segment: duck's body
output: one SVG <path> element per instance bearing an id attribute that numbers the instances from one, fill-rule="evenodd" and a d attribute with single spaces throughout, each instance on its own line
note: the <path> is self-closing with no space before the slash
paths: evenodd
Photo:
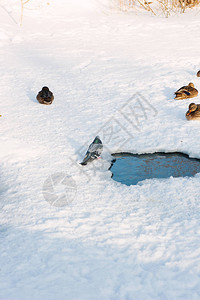
<path id="1" fill-rule="evenodd" d="M 53 94 L 49 89 L 48 87 L 43 87 L 41 91 L 38 94 L 36 98 L 37 98 L 38 102 L 42 104 L 49 105 L 53 102 L 54 98 Z"/>
<path id="2" fill-rule="evenodd" d="M 175 97 L 174 99 L 178 100 L 190 98 L 196 97 L 198 94 L 198 90 L 194 88 L 194 84 L 193 83 L 189 83 L 188 86 L 184 86 L 180 88 L 180 89 L 175 92 Z"/>
<path id="3" fill-rule="evenodd" d="M 200 122 L 200 104 L 191 103 L 189 106 L 189 108 L 186 114 L 186 118 L 189 120 L 199 120 Z"/>

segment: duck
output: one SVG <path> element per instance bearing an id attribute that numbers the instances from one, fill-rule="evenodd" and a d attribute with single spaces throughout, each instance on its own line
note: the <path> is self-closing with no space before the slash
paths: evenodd
<path id="1" fill-rule="evenodd" d="M 198 95 L 198 91 L 195 87 L 194 89 L 194 85 L 193 83 L 189 83 L 188 86 L 184 86 L 180 88 L 180 89 L 175 92 L 175 97 L 174 99 L 178 100 L 190 98 L 196 97 Z"/>
<path id="2" fill-rule="evenodd" d="M 188 120 L 199 120 L 200 122 L 200 104 L 191 103 L 189 106 L 189 108 L 186 114 L 187 121 Z"/>
<path id="3" fill-rule="evenodd" d="M 50 91 L 48 87 L 44 86 L 40 92 L 38 92 L 37 97 L 36 97 L 39 103 L 42 104 L 48 105 L 52 104 L 52 103 L 54 99 L 53 93 Z"/>
<path id="4" fill-rule="evenodd" d="M 200 69 L 197 73 L 197 77 L 200 77 Z"/>

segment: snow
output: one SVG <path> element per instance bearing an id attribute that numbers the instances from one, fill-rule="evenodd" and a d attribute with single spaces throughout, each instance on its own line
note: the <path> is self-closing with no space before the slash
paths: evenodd
<path id="1" fill-rule="evenodd" d="M 0 225 L 0 300 L 54 300 L 58 299 L 105 300 L 135 300 L 163 299 L 200 300 L 199 196 L 200 174 L 193 177 L 146 180 L 136 185 L 128 187 L 112 180 L 109 169 L 112 152 L 152 153 L 158 151 L 170 152 L 177 151 L 186 153 L 193 157 L 200 158 L 199 121 L 186 121 L 185 115 L 190 101 L 198 103 L 199 99 L 177 101 L 173 100 L 173 92 L 183 85 L 193 82 L 198 89 L 199 83 L 196 73 L 200 68 L 199 48 L 200 42 L 200 27 L 199 10 L 188 10 L 186 14 L 172 16 L 167 19 L 137 12 L 125 13 L 109 10 L 109 5 L 103 5 L 98 1 L 70 1 L 30 1 L 24 10 L 22 26 L 19 26 L 20 10 L 18 1 L 1 1 L 0 12 L 1 21 L 0 36 L 0 67 L 1 82 L 0 131 L 1 137 L 0 156 L 1 160 L 0 177 Z M 44 184 L 49 177 L 63 173 L 77 185 L 77 193 L 72 189 L 73 201 L 63 206 L 50 205 L 43 195 Z M 89 145 L 98 134 L 105 145 L 102 158 L 85 167 L 79 165 Z M 37 93 L 44 85 L 48 85 L 56 98 L 51 106 L 40 105 L 35 98 Z M 59 181 L 71 198 L 69 186 Z M 59 196 L 63 191 L 59 185 Z"/>

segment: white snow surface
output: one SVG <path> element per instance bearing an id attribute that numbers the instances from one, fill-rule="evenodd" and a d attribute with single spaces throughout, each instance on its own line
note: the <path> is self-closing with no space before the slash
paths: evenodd
<path id="1" fill-rule="evenodd" d="M 0 181 L 0 300 L 158 300 L 200 300 L 200 211 L 199 207 L 200 193 L 200 176 L 177 178 L 146 180 L 134 186 L 126 186 L 114 181 L 108 168 L 112 159 L 110 153 L 118 152 L 146 153 L 179 151 L 200 159 L 200 121 L 186 121 L 185 114 L 190 102 L 200 102 L 199 96 L 193 100 L 174 101 L 173 91 L 192 81 L 199 89 L 200 79 L 195 76 L 200 67 L 200 10 L 189 10 L 185 14 L 172 16 L 167 19 L 139 12 L 121 13 L 98 1 L 64 1 L 29 1 L 24 10 L 22 26 L 19 26 L 20 8 L 18 1 L 0 1 L 0 75 L 1 79 L 0 122 Z M 46 201 L 42 191 L 45 182 L 52 174 L 63 173 L 72 178 L 77 188 L 73 189 L 70 204 L 58 208 Z M 102 157 L 84 168 L 79 165 L 89 145 L 98 134 L 105 145 Z M 38 103 L 35 98 L 39 90 L 47 85 L 54 94 L 55 100 L 51 106 L 44 106 Z"/>

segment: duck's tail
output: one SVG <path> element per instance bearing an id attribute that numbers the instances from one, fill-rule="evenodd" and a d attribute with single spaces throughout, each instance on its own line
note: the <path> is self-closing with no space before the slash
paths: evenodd
<path id="1" fill-rule="evenodd" d="M 173 99 L 179 100 L 188 98 L 187 97 L 187 95 L 183 93 L 178 92 L 176 93 L 175 94 L 175 98 Z"/>

